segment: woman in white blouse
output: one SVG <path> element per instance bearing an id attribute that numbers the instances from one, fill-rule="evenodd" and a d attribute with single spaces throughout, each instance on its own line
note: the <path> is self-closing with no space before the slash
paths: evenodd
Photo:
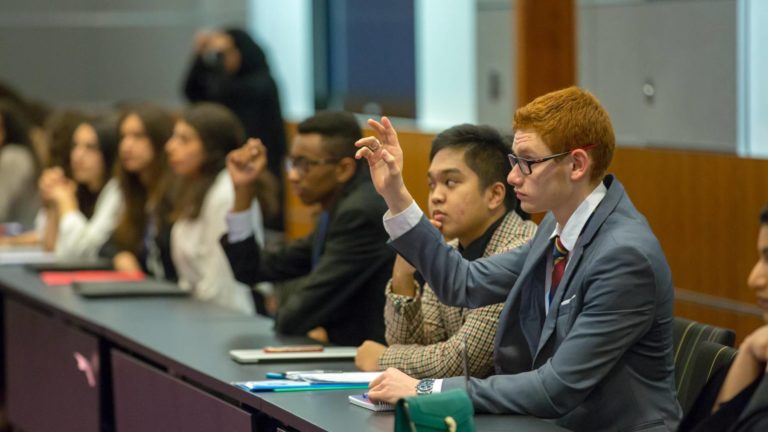
<path id="1" fill-rule="evenodd" d="M 41 239 L 45 249 L 54 251 L 58 257 L 75 260 L 96 258 L 99 250 L 112 234 L 121 208 L 122 198 L 117 181 L 111 176 L 117 152 L 118 139 L 116 122 L 110 118 L 100 118 L 80 123 L 73 133 L 70 155 L 72 179 L 67 178 L 60 166 L 44 170 L 40 180 L 40 192 L 45 204 L 45 220 Z"/>
<path id="2" fill-rule="evenodd" d="M 179 184 L 176 191 L 172 214 L 173 226 L 171 233 L 171 253 L 181 286 L 190 290 L 198 298 L 250 314 L 254 313 L 254 304 L 249 288 L 234 279 L 230 266 L 219 241 L 226 232 L 226 214 L 232 208 L 234 197 L 233 186 L 225 167 L 226 156 L 229 151 L 239 147 L 244 141 L 243 127 L 233 113 L 221 105 L 202 102 L 187 109 L 176 123 L 173 135 L 165 147 L 171 168 L 178 177 Z M 256 201 L 251 207 L 256 237 L 263 241 L 263 231 L 260 207 Z"/>

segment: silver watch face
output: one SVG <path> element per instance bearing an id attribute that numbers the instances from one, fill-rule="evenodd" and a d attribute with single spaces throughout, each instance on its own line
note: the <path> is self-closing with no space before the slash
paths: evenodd
<path id="1" fill-rule="evenodd" d="M 435 379 L 424 379 L 420 381 L 419 382 L 416 387 L 417 394 L 428 394 L 432 392 L 433 387 Z"/>

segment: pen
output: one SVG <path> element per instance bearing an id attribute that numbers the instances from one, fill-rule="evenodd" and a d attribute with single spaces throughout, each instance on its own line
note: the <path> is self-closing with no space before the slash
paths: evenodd
<path id="1" fill-rule="evenodd" d="M 317 385 L 303 387 L 287 388 L 278 388 L 273 390 L 273 392 L 289 392 L 312 391 L 341 390 L 363 389 L 367 388 L 367 384 L 360 385 L 358 384 L 345 384 L 343 385 L 329 385 L 315 386 Z"/>
<path id="2" fill-rule="evenodd" d="M 293 379 L 297 378 L 301 374 L 311 374 L 334 373 L 340 373 L 343 371 L 333 370 L 308 370 L 304 371 L 296 371 L 274 372 L 267 372 L 265 376 L 269 379 Z"/>
<path id="3" fill-rule="evenodd" d="M 467 335 L 463 333 L 462 350 L 462 360 L 464 372 L 465 382 L 465 389 L 468 393 L 469 389 L 469 369 L 468 362 L 467 345 L 466 341 Z"/>

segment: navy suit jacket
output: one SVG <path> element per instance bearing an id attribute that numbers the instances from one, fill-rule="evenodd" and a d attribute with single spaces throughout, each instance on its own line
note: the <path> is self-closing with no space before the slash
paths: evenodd
<path id="1" fill-rule="evenodd" d="M 547 257 L 553 247 L 550 238 L 556 223 L 551 212 L 544 217 L 534 238 L 522 248 L 469 263 L 444 243 L 439 232 L 424 218 L 412 229 L 390 244 L 419 270 L 442 301 L 454 306 L 475 307 L 505 301 L 495 341 L 495 375 L 485 379 L 471 379 L 468 390 L 476 409 L 483 412 L 524 414 L 557 419 L 557 423 L 569 429 L 590 431 L 607 430 L 674 430 L 682 414 L 675 394 L 672 331 L 674 292 L 669 268 L 662 250 L 645 219 L 635 208 L 618 180 L 608 175 L 604 180 L 608 192 L 586 224 L 569 256 L 569 263 L 554 297 L 549 313 L 543 312 Z M 463 378 L 448 378 L 443 384 L 444 389 L 464 386 Z"/>

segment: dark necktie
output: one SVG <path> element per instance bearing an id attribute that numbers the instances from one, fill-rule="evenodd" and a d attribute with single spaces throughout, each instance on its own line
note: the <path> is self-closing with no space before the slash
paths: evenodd
<path id="1" fill-rule="evenodd" d="M 562 243 L 559 236 L 556 235 L 553 250 L 553 265 L 550 290 L 549 291 L 548 302 L 551 303 L 555 293 L 564 273 L 567 264 L 569 252 Z"/>
<path id="2" fill-rule="evenodd" d="M 311 261 L 312 269 L 316 266 L 319 261 L 321 253 L 322 253 L 328 226 L 329 218 L 329 214 L 327 211 L 323 211 L 319 218 L 317 228 L 316 227 L 312 251 Z"/>

